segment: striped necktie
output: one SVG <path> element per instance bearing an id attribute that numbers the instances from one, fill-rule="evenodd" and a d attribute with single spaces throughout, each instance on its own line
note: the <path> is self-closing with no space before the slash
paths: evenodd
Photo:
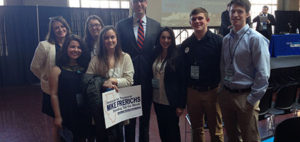
<path id="1" fill-rule="evenodd" d="M 144 41 L 144 32 L 143 23 L 142 25 L 143 21 L 141 19 L 137 22 L 139 23 L 138 32 L 137 44 L 140 49 L 144 48 L 143 47 Z"/>

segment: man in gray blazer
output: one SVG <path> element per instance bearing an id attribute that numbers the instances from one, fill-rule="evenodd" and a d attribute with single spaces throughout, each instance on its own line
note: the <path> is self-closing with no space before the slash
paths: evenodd
<path id="1" fill-rule="evenodd" d="M 158 35 L 160 30 L 160 23 L 146 16 L 146 11 L 148 0 L 130 0 L 131 8 L 132 6 L 133 16 L 120 21 L 117 25 L 117 31 L 121 42 L 121 46 L 123 51 L 129 53 L 132 59 L 135 71 L 134 78 L 134 85 L 142 85 L 142 103 L 143 115 L 139 119 L 139 142 L 149 142 L 149 125 L 151 108 L 152 100 L 152 82 L 151 84 L 152 75 L 153 49 Z M 125 127 L 125 138 L 126 142 L 135 142 L 135 130 L 136 120 L 131 118 L 130 124 Z M 140 33 L 143 33 L 141 38 Z M 139 30 L 142 29 L 142 31 Z"/>

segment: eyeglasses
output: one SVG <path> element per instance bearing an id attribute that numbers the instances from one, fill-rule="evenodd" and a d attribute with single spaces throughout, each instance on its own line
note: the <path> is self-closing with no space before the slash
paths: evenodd
<path id="1" fill-rule="evenodd" d="M 88 27 L 90 28 L 94 28 L 94 27 L 98 28 L 101 27 L 101 24 L 89 24 Z"/>

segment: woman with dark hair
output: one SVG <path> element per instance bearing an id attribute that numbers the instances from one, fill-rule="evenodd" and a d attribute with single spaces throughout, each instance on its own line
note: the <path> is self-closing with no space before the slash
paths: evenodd
<path id="1" fill-rule="evenodd" d="M 84 133 L 87 127 L 87 120 L 84 115 L 80 113 L 80 105 L 82 105 L 78 99 L 82 91 L 80 85 L 83 73 L 85 72 L 89 61 L 90 56 L 85 47 L 83 43 L 79 37 L 75 35 L 70 35 L 72 36 L 66 38 L 66 40 L 63 45 L 62 48 L 58 54 L 56 62 L 56 66 L 52 68 L 49 80 L 51 99 L 51 101 L 54 113 L 54 124 L 58 131 L 64 127 L 69 129 L 73 134 L 73 142 L 81 142 L 85 141 L 85 135 Z"/>
<path id="2" fill-rule="evenodd" d="M 90 15 L 87 19 L 85 23 L 85 31 L 84 40 L 87 46 L 87 47 L 91 53 L 91 55 L 92 57 L 97 55 L 99 48 L 98 50 L 99 45 L 98 41 L 100 34 L 101 31 L 104 26 L 102 19 L 96 15 Z"/>
<path id="3" fill-rule="evenodd" d="M 55 62 L 56 54 L 62 46 L 64 42 L 66 36 L 67 36 L 72 33 L 68 24 L 64 18 L 60 16 L 56 16 L 58 17 L 51 17 L 49 23 L 49 27 L 47 36 L 45 41 L 41 41 L 35 51 L 34 56 L 32 60 L 30 68 L 34 75 L 40 79 L 42 92 L 43 96 L 42 105 L 42 112 L 52 117 L 54 117 L 53 110 L 51 106 L 50 97 L 49 81 L 49 77 L 50 71 L 53 66 L 55 66 Z M 56 139 L 58 135 L 56 133 L 52 133 L 54 134 L 54 139 Z M 57 132 L 54 127 L 54 132 Z"/>
<path id="4" fill-rule="evenodd" d="M 160 137 L 163 142 L 179 142 L 181 141 L 179 125 L 179 117 L 183 112 L 186 102 L 186 93 L 183 86 L 185 80 L 184 79 L 182 74 L 183 70 L 182 62 L 178 58 L 178 53 L 175 42 L 175 38 L 172 28 L 164 27 L 161 31 L 157 39 L 155 50 L 155 60 L 152 67 L 153 71 L 153 77 L 152 81 L 153 91 L 153 101 L 158 123 Z"/>
<path id="5" fill-rule="evenodd" d="M 85 44 L 86 44 L 91 56 L 91 58 L 97 55 L 99 51 L 99 39 L 100 33 L 102 29 L 104 26 L 102 19 L 99 16 L 95 15 L 89 15 L 85 23 L 84 40 Z M 95 123 L 93 118 L 91 118 L 89 133 L 89 141 L 93 142 L 95 139 Z"/>
<path id="6" fill-rule="evenodd" d="M 133 84 L 133 79 L 134 71 L 132 61 L 129 54 L 122 52 L 120 45 L 120 41 L 118 40 L 118 36 L 115 28 L 111 26 L 105 26 L 101 32 L 100 37 L 100 41 L 99 52 L 97 56 L 93 57 L 89 65 L 88 69 L 86 73 L 89 74 L 97 75 L 103 78 L 106 78 L 116 86 L 119 88 L 130 86 Z M 122 141 L 122 137 L 123 135 L 120 129 L 121 126 L 118 124 L 106 130 L 105 131 L 104 118 L 103 113 L 102 104 L 98 104 L 97 109 L 93 115 L 94 119 L 95 117 L 97 136 L 97 141 L 107 141 L 111 142 Z"/>

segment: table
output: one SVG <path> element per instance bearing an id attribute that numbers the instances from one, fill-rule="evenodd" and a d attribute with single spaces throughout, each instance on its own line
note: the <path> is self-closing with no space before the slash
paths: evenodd
<path id="1" fill-rule="evenodd" d="M 269 79 L 269 87 L 271 87 L 275 90 L 274 91 L 284 86 L 288 86 L 292 84 L 300 84 L 300 55 L 291 55 L 289 56 L 285 56 L 271 57 L 271 61 L 270 65 L 271 67 L 271 75 Z"/>
<path id="2" fill-rule="evenodd" d="M 285 35 L 272 35 L 269 47 L 269 49 L 271 57 L 283 56 L 296 55 L 300 55 L 300 34 L 287 34 Z"/>

